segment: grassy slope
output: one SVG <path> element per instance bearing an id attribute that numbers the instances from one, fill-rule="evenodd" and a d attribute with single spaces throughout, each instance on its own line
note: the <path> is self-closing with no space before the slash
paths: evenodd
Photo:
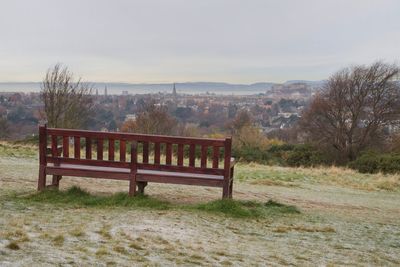
<path id="1" fill-rule="evenodd" d="M 150 207 L 142 204 L 129 204 L 125 197 L 127 186 L 126 182 L 72 178 L 65 178 L 61 183 L 63 191 L 75 184 L 95 194 L 78 198 L 69 192 L 58 194 L 51 193 L 42 199 L 37 196 L 31 197 L 36 185 L 37 173 L 37 162 L 35 149 L 20 146 L 16 148 L 6 144 L 0 144 L 0 265 L 13 262 L 24 265 L 55 264 L 69 264 L 130 265 L 133 261 L 149 265 L 195 264 L 200 263 L 211 265 L 250 265 L 266 263 L 312 265 L 321 264 L 400 265 L 400 210 L 399 175 L 364 175 L 348 170 L 336 168 L 297 169 L 256 165 L 237 165 L 234 198 L 247 202 L 223 203 L 216 201 L 221 195 L 220 190 L 212 188 L 149 184 L 147 192 L 150 196 Z M 267 203 L 270 199 L 298 207 L 302 213 L 271 212 L 271 206 L 261 206 L 261 216 L 232 217 L 230 213 L 242 208 L 247 209 L 244 203 L 254 203 L 259 208 L 260 203 Z M 228 208 L 228 215 L 220 213 Z"/>

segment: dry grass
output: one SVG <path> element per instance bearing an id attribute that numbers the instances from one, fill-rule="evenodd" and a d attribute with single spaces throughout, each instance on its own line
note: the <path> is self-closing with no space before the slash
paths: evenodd
<path id="1" fill-rule="evenodd" d="M 25 231 L 24 231 L 20 229 L 16 229 L 18 230 L 11 231 L 7 231 L 4 233 L 0 235 L 4 236 L 4 237 L 9 240 L 13 240 L 17 242 L 25 242 L 29 241 L 29 238 Z"/>
<path id="2" fill-rule="evenodd" d="M 63 246 L 63 245 L 65 241 L 65 239 L 63 235 L 59 234 L 60 235 L 57 235 L 53 238 L 52 243 L 56 246 Z"/>
<path id="3" fill-rule="evenodd" d="M 103 237 L 103 238 L 107 239 L 111 239 L 112 237 L 110 233 L 110 225 L 108 225 L 104 224 L 96 233 L 97 233 Z"/>
<path id="4" fill-rule="evenodd" d="M 20 247 L 17 242 L 13 241 L 11 242 L 5 247 L 11 250 L 19 250 L 20 248 Z"/>
<path id="5" fill-rule="evenodd" d="M 107 255 L 109 255 L 110 254 L 107 249 L 108 248 L 102 247 L 98 249 L 95 254 L 96 256 L 101 257 Z"/>
<path id="6" fill-rule="evenodd" d="M 237 165 L 235 179 L 234 196 L 238 203 L 257 203 L 267 203 L 272 199 L 285 204 L 284 209 L 293 205 L 301 210 L 301 214 L 275 214 L 253 217 L 236 217 L 221 215 L 221 210 L 238 208 L 219 202 L 212 202 L 220 198 L 221 190 L 213 188 L 150 184 L 147 189 L 150 198 L 170 202 L 171 206 L 192 204 L 196 209 L 156 209 L 150 206 L 144 208 L 136 205 L 110 205 L 78 205 L 81 200 L 62 205 L 63 197 L 58 202 L 28 201 L 18 201 L 15 196 L 27 196 L 35 191 L 38 167 L 36 156 L 22 156 L 25 152 L 21 151 L 20 157 L 0 155 L 0 265 L 13 264 L 17 266 L 65 265 L 87 266 L 91 265 L 186 266 L 192 265 L 225 266 L 293 265 L 306 266 L 400 266 L 400 210 L 399 177 L 395 175 L 367 175 L 340 168 L 286 168 L 253 164 Z M 120 192 L 126 193 L 128 186 L 127 182 L 65 177 L 61 182 L 61 190 L 77 185 L 93 193 L 96 201 Z M 275 202 L 269 202 L 269 209 L 283 208 Z M 207 211 L 199 211 L 197 206 L 202 206 Z"/>
<path id="7" fill-rule="evenodd" d="M 71 236 L 78 237 L 83 237 L 85 234 L 84 230 L 83 230 L 80 228 L 77 228 L 73 229 L 73 230 L 69 232 Z"/>
<path id="8" fill-rule="evenodd" d="M 304 167 L 295 168 L 287 167 L 262 165 L 254 163 L 248 164 L 239 164 L 236 170 L 236 178 L 242 181 L 247 181 L 253 184 L 264 185 L 289 186 L 297 186 L 303 183 L 311 183 L 327 185 L 331 185 L 370 191 L 380 190 L 395 191 L 400 191 L 400 174 L 384 174 L 380 173 L 374 174 L 361 174 L 354 170 L 346 168 L 333 166 L 329 167 L 303 168 Z"/>
<path id="9" fill-rule="evenodd" d="M 17 144 L 0 141 L 0 156 L 4 156 L 18 158 L 33 158 L 37 156 L 37 147 L 32 145 L 22 144 Z"/>
<path id="10" fill-rule="evenodd" d="M 301 225 L 297 226 L 279 226 L 273 230 L 274 232 L 281 233 L 286 233 L 291 231 L 304 232 L 313 233 L 311 232 L 328 233 L 334 233 L 336 232 L 334 228 L 329 226 L 321 226 L 323 227 L 315 226 L 312 227 L 308 226 Z"/>

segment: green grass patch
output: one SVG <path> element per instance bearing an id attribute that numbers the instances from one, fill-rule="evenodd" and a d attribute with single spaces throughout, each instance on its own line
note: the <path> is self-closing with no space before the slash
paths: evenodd
<path id="1" fill-rule="evenodd" d="M 279 203 L 271 200 L 265 203 L 254 201 L 244 201 L 228 199 L 217 200 L 206 203 L 186 205 L 178 204 L 172 204 L 168 202 L 159 200 L 145 195 L 139 195 L 135 197 L 130 197 L 125 193 L 118 193 L 107 196 L 103 196 L 93 195 L 78 187 L 72 187 L 66 191 L 50 190 L 46 190 L 42 192 L 23 196 L 15 196 L 13 197 L 25 203 L 29 202 L 38 203 L 46 203 L 60 205 L 70 205 L 76 207 L 97 207 L 101 208 L 112 207 L 122 207 L 145 208 L 160 210 L 174 209 L 179 210 L 208 212 L 238 218 L 255 218 L 277 216 L 288 214 L 296 214 L 301 213 L 296 207 Z"/>
<path id="2" fill-rule="evenodd" d="M 265 207 L 266 207 L 272 212 L 292 214 L 300 213 L 299 209 L 296 207 L 292 205 L 287 205 L 277 202 L 273 200 L 269 200 L 269 201 L 265 203 Z"/>
<path id="3" fill-rule="evenodd" d="M 296 207 L 282 204 L 271 200 L 265 203 L 258 202 L 254 201 L 241 201 L 228 199 L 228 200 L 222 199 L 224 200 L 218 200 L 207 203 L 201 204 L 194 206 L 195 209 L 210 212 L 222 214 L 232 217 L 243 218 L 249 218 L 266 217 L 287 214 L 296 214 L 301 213 Z"/>
<path id="4" fill-rule="evenodd" d="M 23 201 L 36 202 L 42 202 L 54 204 L 63 204 L 84 207 L 139 207 L 163 210 L 170 208 L 170 204 L 167 202 L 158 200 L 144 195 L 140 195 L 135 197 L 130 197 L 125 193 L 119 193 L 109 196 L 101 196 L 93 195 L 82 189 L 74 186 L 66 191 L 50 190 L 46 190 L 42 192 L 29 195 L 28 196 L 20 197 Z"/>

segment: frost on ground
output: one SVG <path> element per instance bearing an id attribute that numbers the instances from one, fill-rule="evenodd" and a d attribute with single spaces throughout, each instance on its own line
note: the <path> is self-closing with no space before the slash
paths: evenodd
<path id="1" fill-rule="evenodd" d="M 302 214 L 266 218 L 248 219 L 233 218 L 211 213 L 182 209 L 160 210 L 127 208 L 81 207 L 57 205 L 49 203 L 27 203 L 15 201 L 14 194 L 22 195 L 35 192 L 37 177 L 37 158 L 29 156 L 12 157 L 0 155 L 0 266 L 95 265 L 101 266 L 114 265 L 122 266 L 143 265 L 147 266 L 196 265 L 225 266 L 273 265 L 400 265 L 400 194 L 398 190 L 382 190 L 373 184 L 373 176 L 366 177 L 372 187 L 363 185 L 358 188 L 354 176 L 350 187 L 340 178 L 337 183 L 326 181 L 326 176 L 337 176 L 337 170 L 320 171 L 322 180 L 306 170 L 248 165 L 239 165 L 237 169 L 238 180 L 234 187 L 234 197 L 238 199 L 255 200 L 265 202 L 270 199 L 297 206 Z M 212 188 L 150 184 L 146 189 L 147 194 L 159 199 L 169 201 L 177 205 L 188 203 L 202 203 L 220 198 L 221 190 Z M 128 183 L 116 181 L 65 177 L 61 182 L 61 190 L 77 185 L 96 194 L 110 194 L 128 190 Z M 391 176 L 390 181 L 397 183 L 399 177 Z"/>

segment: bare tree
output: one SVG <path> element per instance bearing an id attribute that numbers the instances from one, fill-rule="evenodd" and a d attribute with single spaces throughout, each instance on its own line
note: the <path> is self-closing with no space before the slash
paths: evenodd
<path id="1" fill-rule="evenodd" d="M 352 160 L 358 155 L 360 151 L 376 143 L 377 141 L 382 140 L 380 136 L 386 126 L 397 123 L 400 115 L 400 88 L 398 80 L 400 69 L 397 65 L 391 65 L 381 62 L 377 62 L 369 66 L 356 66 L 344 69 L 331 76 L 322 90 L 314 99 L 310 106 L 304 113 L 300 122 L 300 126 L 307 134 L 310 140 L 333 148 L 348 160 Z"/>
<path id="2" fill-rule="evenodd" d="M 163 134 L 170 135 L 174 134 L 177 129 L 177 122 L 168 112 L 167 107 L 159 105 L 153 100 L 148 101 L 143 103 L 137 116 L 135 120 L 131 120 L 124 123 L 122 127 L 122 131 L 149 134 Z"/>
<path id="3" fill-rule="evenodd" d="M 234 119 L 227 124 L 226 127 L 233 135 L 237 134 L 243 127 L 250 126 L 253 124 L 253 120 L 250 113 L 247 110 L 243 109 L 239 111 L 238 111 Z"/>
<path id="4" fill-rule="evenodd" d="M 9 129 L 7 121 L 5 118 L 1 118 L 0 116 L 0 138 L 7 138 L 9 135 Z"/>
<path id="5" fill-rule="evenodd" d="M 49 126 L 59 128 L 80 128 L 85 124 L 90 114 L 93 105 L 91 95 L 92 89 L 90 85 L 82 82 L 80 78 L 76 81 L 74 81 L 73 73 L 70 72 L 67 67 L 61 65 L 61 64 L 57 64 L 48 70 L 41 86 L 41 97 L 44 104 L 44 116 L 47 120 Z"/>

